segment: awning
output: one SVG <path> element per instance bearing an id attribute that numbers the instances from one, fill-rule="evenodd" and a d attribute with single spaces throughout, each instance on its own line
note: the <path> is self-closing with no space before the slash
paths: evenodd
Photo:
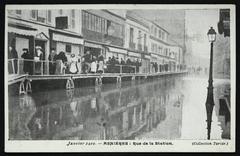
<path id="1" fill-rule="evenodd" d="M 120 53 L 123 54 L 127 54 L 127 50 L 117 48 L 111 47 L 106 47 L 108 48 L 110 52 Z"/>
<path id="2" fill-rule="evenodd" d="M 29 30 L 21 29 L 13 27 L 10 27 L 10 25 L 7 29 L 8 32 L 11 33 L 15 33 L 21 35 L 30 36 L 34 36 L 38 33 L 37 32 L 36 30 Z"/>
<path id="3" fill-rule="evenodd" d="M 141 54 L 139 53 L 132 52 L 128 52 L 128 54 L 129 56 L 141 58 Z"/>
<path id="4" fill-rule="evenodd" d="M 82 38 L 72 37 L 64 35 L 53 33 L 53 40 L 56 41 L 68 43 L 75 44 L 79 44 L 83 45 L 84 41 Z"/>

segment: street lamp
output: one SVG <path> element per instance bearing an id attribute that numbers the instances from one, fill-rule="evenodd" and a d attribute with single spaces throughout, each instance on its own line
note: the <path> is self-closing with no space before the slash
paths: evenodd
<path id="1" fill-rule="evenodd" d="M 216 34 L 215 30 L 211 27 L 208 32 L 207 34 L 208 36 L 209 42 L 211 42 L 210 57 L 209 75 L 208 85 L 207 90 L 208 88 L 206 104 L 207 118 L 207 138 L 209 141 L 210 137 L 211 127 L 212 117 L 212 113 L 214 105 L 213 90 L 213 80 L 212 76 L 213 60 L 213 42 L 215 42 L 216 38 Z"/>

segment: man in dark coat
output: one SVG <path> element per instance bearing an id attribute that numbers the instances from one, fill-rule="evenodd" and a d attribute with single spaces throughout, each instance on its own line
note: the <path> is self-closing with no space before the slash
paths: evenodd
<path id="1" fill-rule="evenodd" d="M 9 46 L 8 53 L 8 59 L 14 59 L 12 60 L 13 62 L 13 65 L 11 61 L 10 63 L 9 61 L 9 63 L 8 70 L 9 68 L 9 73 L 17 74 L 18 72 L 18 54 L 16 50 L 16 49 L 11 46 Z M 13 72 L 13 67 L 14 65 L 14 70 Z"/>
<path id="2" fill-rule="evenodd" d="M 57 54 L 55 50 L 56 49 L 52 49 L 50 54 L 49 55 L 48 60 L 50 61 L 49 64 L 49 72 L 50 74 L 54 74 L 56 69 L 56 61 L 55 63 Z"/>
<path id="3" fill-rule="evenodd" d="M 31 70 L 31 61 L 28 60 L 32 59 L 28 49 L 26 48 L 24 48 L 23 51 L 23 53 L 21 57 L 24 59 L 23 67 L 23 71 L 27 74 L 29 74 Z"/>

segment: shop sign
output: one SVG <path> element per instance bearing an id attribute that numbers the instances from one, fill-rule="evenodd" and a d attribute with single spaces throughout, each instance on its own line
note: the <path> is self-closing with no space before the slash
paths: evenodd
<path id="1" fill-rule="evenodd" d="M 89 47 L 98 48 L 102 49 L 102 45 L 92 43 L 88 42 L 86 42 L 85 41 L 84 46 Z"/>
<path id="2" fill-rule="evenodd" d="M 83 39 L 79 38 L 71 37 L 58 34 L 53 34 L 53 40 L 56 41 L 70 43 L 75 44 L 79 44 L 83 45 Z"/>
<path id="3" fill-rule="evenodd" d="M 143 56 L 147 59 L 151 59 L 151 56 L 147 55 Z"/>
<path id="4" fill-rule="evenodd" d="M 127 51 L 123 49 L 116 48 L 112 47 L 108 47 L 110 52 L 114 52 L 123 54 L 127 54 Z"/>
<path id="5" fill-rule="evenodd" d="M 141 58 L 141 54 L 132 52 L 128 52 L 128 55 L 131 56 L 137 57 Z"/>

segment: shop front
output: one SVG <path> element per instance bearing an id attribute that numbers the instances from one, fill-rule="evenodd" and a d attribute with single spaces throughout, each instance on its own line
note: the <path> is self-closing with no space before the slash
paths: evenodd
<path id="1" fill-rule="evenodd" d="M 31 28 L 33 27 L 24 26 L 18 27 L 15 25 L 9 25 L 7 29 L 8 29 L 8 60 L 9 58 L 8 64 L 8 68 L 9 74 L 25 74 L 24 69 L 23 71 L 24 62 L 23 60 L 19 60 L 17 59 L 22 59 L 23 49 L 28 49 L 29 51 L 29 59 L 33 59 L 34 55 L 34 45 L 35 47 L 34 39 L 37 32 L 37 29 Z M 32 63 L 30 63 L 28 69 L 29 67 L 28 73 L 32 75 L 33 71 Z M 11 55 L 11 53 L 9 50 L 10 45 L 16 52 L 16 54 L 15 56 Z"/>
<path id="2" fill-rule="evenodd" d="M 83 47 L 84 41 L 82 37 L 78 35 L 74 34 L 67 33 L 65 32 L 61 32 L 50 30 L 49 31 L 51 43 L 50 41 L 50 49 L 55 49 L 57 53 L 62 52 L 64 52 L 69 60 L 71 54 L 75 54 L 76 56 L 80 54 L 82 57 L 83 53 Z"/>
<path id="3" fill-rule="evenodd" d="M 84 53 L 83 55 L 87 53 L 88 51 L 90 54 L 92 59 L 93 57 L 98 58 L 98 56 L 102 53 L 105 59 L 106 54 L 104 48 L 101 44 L 94 43 L 86 41 L 84 43 Z"/>
<path id="4" fill-rule="evenodd" d="M 150 71 L 150 64 L 151 56 L 146 54 L 144 54 L 142 58 L 142 65 L 140 69 L 141 72 L 144 73 L 149 73 Z"/>
<path id="5" fill-rule="evenodd" d="M 127 56 L 127 50 L 114 47 L 107 46 L 106 49 L 106 57 L 107 61 L 108 59 L 113 57 L 114 56 L 117 60 L 117 61 L 121 62 L 121 59 L 126 60 Z"/>

